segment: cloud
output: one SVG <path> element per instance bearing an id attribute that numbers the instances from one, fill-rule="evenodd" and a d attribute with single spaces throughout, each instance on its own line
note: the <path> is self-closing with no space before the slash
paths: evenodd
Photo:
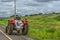
<path id="1" fill-rule="evenodd" d="M 39 4 L 28 3 L 30 4 L 26 4 L 24 5 L 31 6 L 39 6 Z"/>
<path id="2" fill-rule="evenodd" d="M 60 1 L 58 0 L 35 0 L 33 1 L 40 2 L 44 2 L 55 1 Z"/>
<path id="3" fill-rule="evenodd" d="M 48 4 L 47 6 L 50 8 L 53 8 L 53 4 L 49 3 Z"/>
<path id="4" fill-rule="evenodd" d="M 45 5 L 47 3 L 26 3 L 28 4 L 23 4 L 29 6 L 35 6 L 33 7 L 37 6 L 41 6 L 40 7 Z"/>
<path id="5" fill-rule="evenodd" d="M 40 12 L 42 13 L 55 12 L 59 12 L 60 10 L 60 1 L 58 0 L 18 0 L 16 1 L 17 3 L 17 7 L 16 5 L 17 9 L 17 14 L 20 15 L 24 15 L 29 14 L 27 15 L 31 14 L 40 13 Z M 2 10 L 0 10 L 2 13 L 0 13 L 1 14 L 4 12 L 6 12 L 2 15 L 6 16 L 7 14 L 9 16 L 14 14 L 13 2 L 14 4 L 13 0 L 8 0 L 10 1 L 6 0 L 8 1 L 4 0 L 1 2 L 0 3 L 0 9 Z"/>
<path id="6" fill-rule="evenodd" d="M 1 0 L 1 2 L 11 2 L 15 0 L 13 0 Z"/>

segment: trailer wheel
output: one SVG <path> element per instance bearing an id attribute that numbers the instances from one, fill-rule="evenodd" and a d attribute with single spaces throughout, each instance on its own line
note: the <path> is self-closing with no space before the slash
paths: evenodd
<path id="1" fill-rule="evenodd" d="M 28 32 L 28 24 L 26 24 L 25 26 L 24 24 L 22 31 L 22 35 L 26 35 Z"/>

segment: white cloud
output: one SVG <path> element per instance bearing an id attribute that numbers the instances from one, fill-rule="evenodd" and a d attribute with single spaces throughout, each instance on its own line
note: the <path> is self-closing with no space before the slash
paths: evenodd
<path id="1" fill-rule="evenodd" d="M 60 1 L 52 1 L 52 3 L 60 3 Z"/>
<path id="2" fill-rule="evenodd" d="M 8 12 L 7 14 L 11 15 L 9 14 L 12 14 Z"/>
<path id="3" fill-rule="evenodd" d="M 3 4 L 9 5 L 13 5 L 14 2 L 6 2 Z"/>
<path id="4" fill-rule="evenodd" d="M 47 6 L 50 8 L 53 8 L 53 4 L 49 3 L 48 4 Z"/>

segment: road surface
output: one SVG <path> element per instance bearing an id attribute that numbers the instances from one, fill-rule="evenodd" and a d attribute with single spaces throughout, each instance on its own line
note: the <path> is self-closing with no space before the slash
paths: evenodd
<path id="1" fill-rule="evenodd" d="M 4 26 L 0 26 L 0 40 L 33 40 L 33 39 L 26 36 L 21 35 L 16 33 L 16 32 L 11 35 L 6 34 L 5 31 L 5 27 Z"/>
<path id="2" fill-rule="evenodd" d="M 0 32 L 0 40 L 8 40 L 4 35 Z"/>

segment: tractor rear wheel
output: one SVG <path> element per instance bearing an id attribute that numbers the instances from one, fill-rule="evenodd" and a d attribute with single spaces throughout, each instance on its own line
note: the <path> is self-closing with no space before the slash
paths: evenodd
<path id="1" fill-rule="evenodd" d="M 28 32 L 28 24 L 26 24 L 25 26 L 24 24 L 22 31 L 22 35 L 26 35 Z"/>
<path id="2" fill-rule="evenodd" d="M 10 36 L 13 32 L 13 25 L 11 24 L 10 25 L 9 24 L 7 28 L 7 32 Z"/>
<path id="3" fill-rule="evenodd" d="M 19 33 L 20 33 L 20 30 L 16 31 Z"/>
<path id="4" fill-rule="evenodd" d="M 5 32 L 7 33 L 7 28 L 6 26 Z"/>

